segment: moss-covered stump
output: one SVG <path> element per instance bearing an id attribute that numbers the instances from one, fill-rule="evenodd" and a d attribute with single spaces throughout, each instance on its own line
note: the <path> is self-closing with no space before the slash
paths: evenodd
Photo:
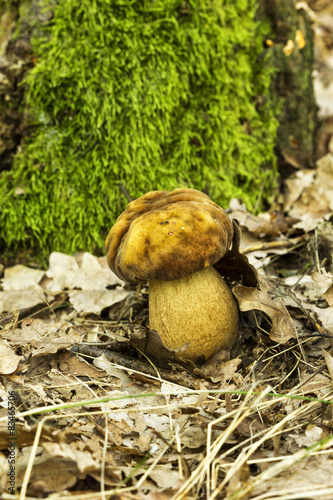
<path id="1" fill-rule="evenodd" d="M 17 156 L 10 172 L 3 172 L 0 181 L 0 239 L 10 248 L 23 244 L 40 249 L 43 257 L 51 250 L 72 252 L 83 249 L 95 251 L 102 248 L 105 234 L 127 202 L 119 187 L 121 182 L 133 198 L 153 189 L 169 190 L 178 187 L 193 187 L 205 191 L 219 204 L 227 206 L 231 197 L 242 197 L 249 209 L 260 208 L 273 191 L 276 180 L 274 149 L 278 123 L 269 90 L 273 70 L 268 58 L 271 48 L 264 49 L 264 42 L 269 36 L 267 25 L 255 19 L 257 4 L 255 0 L 218 1 L 214 2 L 173 0 L 139 1 L 130 2 L 97 0 L 52 0 L 53 18 L 42 26 L 42 35 L 35 39 L 33 46 L 36 64 L 29 74 L 27 104 L 34 119 L 33 133 Z"/>

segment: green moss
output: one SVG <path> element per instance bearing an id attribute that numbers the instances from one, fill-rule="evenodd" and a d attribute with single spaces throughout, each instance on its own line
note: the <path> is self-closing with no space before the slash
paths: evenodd
<path id="1" fill-rule="evenodd" d="M 71 252 L 84 249 L 96 251 L 102 248 L 106 233 L 128 201 L 118 188 L 121 181 L 133 199 L 152 189 L 170 189 L 187 186 L 206 191 L 218 204 L 226 206 L 232 197 L 242 197 L 249 209 L 260 208 L 274 188 L 276 176 L 274 149 L 277 128 L 276 109 L 268 95 L 272 70 L 262 47 L 266 27 L 255 21 L 256 0 L 238 0 L 234 2 L 198 0 L 131 0 L 57 0 L 52 20 L 43 27 L 44 37 L 35 40 L 34 48 L 38 62 L 27 78 L 28 92 L 27 101 L 34 118 L 34 133 L 17 156 L 11 172 L 3 173 L 0 182 L 0 196 L 3 201 L 0 214 L 0 235 L 9 247 L 24 243 L 40 249 L 43 257 L 51 250 Z"/>

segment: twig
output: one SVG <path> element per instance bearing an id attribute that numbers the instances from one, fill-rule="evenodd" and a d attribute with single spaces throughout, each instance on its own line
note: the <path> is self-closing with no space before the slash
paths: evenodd
<path id="1" fill-rule="evenodd" d="M 115 363 L 133 371 L 140 372 L 144 375 L 156 377 L 156 372 L 154 368 L 139 360 L 136 360 L 127 356 L 104 349 L 102 349 L 88 345 L 77 345 L 71 348 L 71 352 L 85 355 L 91 357 L 96 358 L 104 355 L 106 359 L 112 363 Z M 201 380 L 194 377 L 186 372 L 180 372 L 168 371 L 163 369 L 159 369 L 159 372 L 161 379 L 192 389 L 201 389 Z"/>
<path id="2" fill-rule="evenodd" d="M 129 202 L 131 202 L 133 200 L 131 196 L 130 196 L 128 192 L 122 183 L 120 181 L 119 186 L 119 188 L 126 197 Z"/>
<path id="3" fill-rule="evenodd" d="M 300 236 L 294 239 L 279 241 L 266 242 L 262 243 L 258 242 L 251 245 L 242 250 L 242 253 L 245 254 L 255 251 L 261 250 L 271 250 L 277 248 L 287 248 L 298 244 L 304 241 L 304 236 Z"/>
<path id="4" fill-rule="evenodd" d="M 314 251 L 315 263 L 317 270 L 319 273 L 321 272 L 319 260 L 318 243 L 318 230 L 316 226 L 314 233 Z"/>

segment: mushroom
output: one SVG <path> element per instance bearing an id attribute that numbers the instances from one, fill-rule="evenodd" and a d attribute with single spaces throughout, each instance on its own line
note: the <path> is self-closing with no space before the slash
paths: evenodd
<path id="1" fill-rule="evenodd" d="M 129 203 L 112 228 L 106 240 L 107 261 L 109 266 L 118 277 L 129 283 L 142 282 L 149 282 L 149 327 L 157 331 L 165 347 L 174 350 L 184 359 L 196 360 L 203 356 L 207 358 L 217 350 L 230 348 L 238 332 L 238 308 L 231 292 L 226 283 L 213 266 L 222 258 L 232 245 L 233 233 L 233 224 L 226 212 L 203 193 L 194 189 L 181 188 L 170 191 L 152 191 Z"/>

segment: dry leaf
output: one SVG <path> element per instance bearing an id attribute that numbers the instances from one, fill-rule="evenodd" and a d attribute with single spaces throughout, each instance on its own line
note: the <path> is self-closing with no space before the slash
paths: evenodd
<path id="1" fill-rule="evenodd" d="M 233 287 L 233 292 L 238 301 L 240 310 L 243 311 L 258 310 L 267 314 L 271 320 L 272 326 L 269 336 L 274 342 L 285 343 L 291 339 L 296 338 L 296 330 L 289 313 L 287 310 L 280 297 L 276 296 L 274 287 L 267 279 L 262 276 L 258 275 L 259 282 L 258 287 L 245 287 L 240 285 Z"/>
<path id="2" fill-rule="evenodd" d="M 295 41 L 297 45 L 300 50 L 303 49 L 306 44 L 304 37 L 304 36 L 301 30 L 296 30 Z"/>
<path id="3" fill-rule="evenodd" d="M 317 306 L 313 305 L 311 305 L 311 309 L 315 312 L 322 325 L 324 329 L 327 334 L 333 335 L 333 307 L 321 308 Z"/>
<path id="4" fill-rule="evenodd" d="M 0 313 L 7 312 L 12 312 L 30 307 L 33 307 L 44 302 L 45 298 L 45 294 L 43 290 L 37 285 L 35 287 L 27 290 L 20 290 L 0 291 Z"/>
<path id="5" fill-rule="evenodd" d="M 289 225 L 283 213 L 279 211 L 276 211 L 272 213 L 262 213 L 256 216 L 253 215 L 246 212 L 241 212 L 235 211 L 231 214 L 233 218 L 237 219 L 241 227 L 247 229 L 251 233 L 256 236 L 260 238 L 267 236 L 271 236 L 275 237 L 279 236 L 284 233 L 289 229 Z"/>
<path id="6" fill-rule="evenodd" d="M 232 477 L 226 489 L 227 498 L 231 498 L 235 495 L 237 499 L 237 494 L 249 483 L 251 478 L 250 473 L 250 469 L 247 463 L 244 463 L 236 472 Z M 248 500 L 250 494 L 242 495 L 242 500 Z"/>
<path id="7" fill-rule="evenodd" d="M 311 446 L 325 437 L 325 434 L 322 428 L 313 424 L 309 424 L 306 428 L 304 433 L 296 434 L 290 434 L 289 437 L 293 439 L 297 445 L 301 448 Z"/>
<path id="8" fill-rule="evenodd" d="M 19 363 L 24 357 L 22 356 L 16 355 L 14 351 L 7 343 L 0 339 L 0 374 L 7 375 L 15 372 Z"/>
<path id="9" fill-rule="evenodd" d="M 292 175 L 286 180 L 287 192 L 285 196 L 284 211 L 289 211 L 289 215 L 301 218 L 305 220 L 320 218 L 333 212 L 333 154 L 328 154 L 317 162 L 317 167 L 316 171 L 312 170 L 301 170 Z M 299 227 L 298 223 L 295 227 Z"/>
<path id="10" fill-rule="evenodd" d="M 104 290 L 109 286 L 123 285 L 124 283 L 108 268 L 103 266 L 103 261 L 100 261 L 98 258 L 87 252 L 78 255 L 77 258 L 57 252 L 53 252 L 50 256 L 49 261 L 49 268 L 46 274 L 48 278 L 52 278 L 46 285 L 46 289 L 52 291 L 61 291 L 65 289 L 98 290 Z"/>
<path id="11" fill-rule="evenodd" d="M 90 452 L 83 452 L 79 450 L 75 449 L 75 447 L 64 443 L 47 443 L 43 443 L 43 448 L 46 450 L 50 457 L 57 457 L 64 459 L 69 460 L 75 463 L 79 471 L 84 475 L 88 473 L 97 469 L 98 465 L 92 457 Z"/>
<path id="12" fill-rule="evenodd" d="M 61 491 L 71 488 L 75 485 L 77 481 L 83 475 L 79 474 L 75 463 L 69 461 L 43 457 L 37 457 L 34 462 L 34 467 L 30 478 L 29 487 L 29 494 L 35 498 L 43 498 L 49 493 Z M 25 466 L 24 471 L 18 474 L 17 482 L 17 486 L 21 485 L 24 475 L 26 467 Z"/>
<path id="13" fill-rule="evenodd" d="M 0 292 L 0 312 L 11 312 L 29 307 L 32 307 L 45 301 L 47 297 L 43 289 L 39 285 L 40 282 L 45 274 L 45 271 L 36 269 L 32 269 L 22 265 L 15 265 L 15 266 L 5 269 L 4 278 L 1 280 L 3 291 Z"/>
<path id="14" fill-rule="evenodd" d="M 49 259 L 49 268 L 47 272 L 18 265 L 5 270 L 5 276 L 2 282 L 4 290 L 0 292 L 0 312 L 10 312 L 30 307 L 43 303 L 47 304 L 53 298 L 53 294 L 68 290 L 69 299 L 76 311 L 80 313 L 93 314 L 99 314 L 104 309 L 125 299 L 132 292 L 123 290 L 125 283 L 121 280 L 108 268 L 105 257 L 98 258 L 87 252 L 79 254 L 75 257 L 57 252 L 52 252 Z"/>
<path id="15" fill-rule="evenodd" d="M 320 273 L 317 271 L 313 271 L 311 275 L 312 278 L 322 289 L 324 296 L 328 291 L 329 292 L 330 287 L 333 291 L 333 278 L 332 274 L 328 273 Z M 328 297 L 330 294 L 328 293 Z"/>
<path id="16" fill-rule="evenodd" d="M 93 365 L 82 359 L 80 357 L 69 352 L 64 352 L 61 356 L 59 363 L 59 369 L 63 374 L 72 375 L 77 377 L 80 376 L 89 377 L 93 379 L 105 376 L 106 374 L 105 370 L 98 369 Z"/>
<path id="17" fill-rule="evenodd" d="M 257 285 L 257 273 L 254 267 L 250 265 L 246 256 L 240 253 L 241 231 L 237 220 L 233 219 L 233 227 L 234 231 L 232 247 L 219 261 L 214 264 L 214 267 L 228 283 L 235 281 L 249 287 Z"/>
<path id="18" fill-rule="evenodd" d="M 304 190 L 311 185 L 315 176 L 315 170 L 311 169 L 305 169 L 297 171 L 289 177 L 285 182 L 287 190 L 284 196 L 284 212 L 290 212 L 291 208 L 301 196 Z"/>
<path id="19" fill-rule="evenodd" d="M 333 357 L 328 352 L 323 349 L 323 353 L 325 358 L 325 360 L 330 376 L 333 382 Z"/>
<path id="20" fill-rule="evenodd" d="M 38 285 L 43 277 L 46 271 L 35 269 L 29 268 L 23 265 L 16 265 L 5 269 L 4 278 L 1 280 L 3 289 L 4 291 L 15 290 L 24 290 Z"/>
<path id="21" fill-rule="evenodd" d="M 153 470 L 149 473 L 149 477 L 156 483 L 158 488 L 162 490 L 172 488 L 179 478 L 179 472 L 172 469 L 172 464 L 165 464 L 167 465 L 160 466 L 158 465 L 152 469 Z"/>
<path id="22" fill-rule="evenodd" d="M 300 372 L 300 381 L 302 384 L 302 395 L 310 394 L 314 394 L 319 398 L 324 396 L 331 384 L 330 378 L 320 373 L 314 375 L 310 373 L 305 369 Z"/>
<path id="23" fill-rule="evenodd" d="M 68 325 L 50 325 L 39 319 L 29 319 L 23 320 L 21 327 L 10 331 L 4 331 L 1 335 L 15 345 L 20 345 L 22 351 L 26 354 L 30 353 L 32 357 L 42 355 L 53 354 L 63 349 L 71 347 L 76 342 L 80 342 L 81 338 L 75 331 L 73 328 L 69 328 Z"/>
<path id="24" fill-rule="evenodd" d="M 325 299 L 329 305 L 329 306 L 333 307 L 333 285 L 331 285 L 331 287 L 324 293 L 324 297 Z"/>
<path id="25" fill-rule="evenodd" d="M 290 39 L 289 39 L 284 47 L 283 46 L 283 51 L 284 53 L 287 57 L 291 55 L 294 49 L 294 42 Z"/>
<path id="26" fill-rule="evenodd" d="M 68 295 L 73 308 L 79 313 L 84 314 L 100 314 L 102 310 L 124 300 L 131 292 L 120 289 L 112 290 L 99 290 L 82 291 L 74 290 L 76 291 L 70 291 Z"/>
<path id="27" fill-rule="evenodd" d="M 215 383 L 222 382 L 221 386 L 223 387 L 226 382 L 234 377 L 237 370 L 242 361 L 242 359 L 238 357 L 227 361 L 218 359 L 222 354 L 223 356 L 223 351 L 220 351 L 209 358 L 201 368 L 200 366 L 200 371 L 205 375 L 203 376 L 208 377 Z"/>
<path id="28" fill-rule="evenodd" d="M 270 477 L 268 481 L 264 481 L 256 486 L 252 492 L 252 496 L 273 499 L 285 498 L 317 500 L 323 499 L 328 500 L 333 497 L 330 495 L 323 496 L 319 493 L 321 488 L 326 489 L 333 486 L 333 460 L 321 457 L 312 457 L 307 460 L 300 461 L 292 467 L 281 473 L 275 477 Z"/>

